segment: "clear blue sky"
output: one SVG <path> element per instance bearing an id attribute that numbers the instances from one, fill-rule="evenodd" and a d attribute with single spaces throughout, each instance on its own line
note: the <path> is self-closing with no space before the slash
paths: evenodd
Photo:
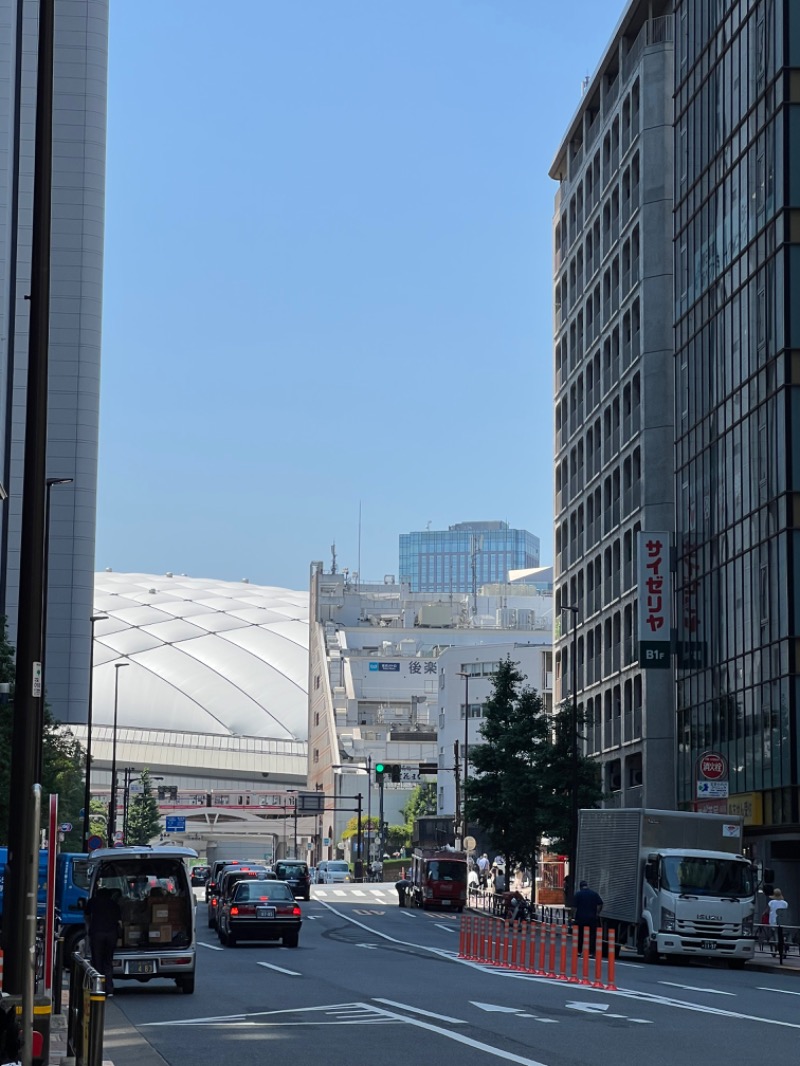
<path id="1" fill-rule="evenodd" d="M 552 561 L 552 378 L 551 217 L 556 187 L 546 172 L 579 100 L 581 79 L 595 67 L 624 7 L 622 0 L 320 0 L 139 0 L 111 4 L 105 295 L 97 568 L 224 578 L 305 588 L 311 559 L 328 560 L 335 539 L 341 565 L 356 569 L 359 501 L 362 506 L 362 574 L 366 580 L 396 572 L 398 533 L 473 519 L 503 518 L 540 536 L 544 564 Z"/>

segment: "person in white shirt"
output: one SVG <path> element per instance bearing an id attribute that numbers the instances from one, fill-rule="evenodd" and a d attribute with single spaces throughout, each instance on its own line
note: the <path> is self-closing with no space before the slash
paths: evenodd
<path id="1" fill-rule="evenodd" d="M 782 924 L 782 912 L 788 909 L 788 905 L 783 896 L 780 888 L 774 888 L 772 895 L 768 902 L 770 937 L 773 956 L 778 954 L 779 934 L 777 927 Z"/>

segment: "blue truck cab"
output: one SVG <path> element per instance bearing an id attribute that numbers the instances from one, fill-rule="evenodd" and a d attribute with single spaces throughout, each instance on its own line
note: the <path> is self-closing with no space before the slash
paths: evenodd
<path id="1" fill-rule="evenodd" d="M 76 950 L 84 936 L 84 919 L 81 901 L 86 899 L 88 892 L 88 857 L 82 853 L 58 853 L 56 861 L 55 904 L 56 910 L 56 927 L 58 934 L 64 938 L 65 959 Z M 37 895 L 39 917 L 44 917 L 46 903 L 48 851 L 42 848 L 39 855 Z M 3 845 L 0 849 L 0 925 L 2 921 L 5 875 L 9 849 Z"/>

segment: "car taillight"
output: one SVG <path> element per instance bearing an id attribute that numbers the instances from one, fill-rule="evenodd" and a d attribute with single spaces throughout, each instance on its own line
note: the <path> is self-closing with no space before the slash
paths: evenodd
<path id="1" fill-rule="evenodd" d="M 237 906 L 232 906 L 230 912 L 231 916 L 239 916 L 255 914 L 255 906 L 249 905 L 241 905 Z"/>
<path id="2" fill-rule="evenodd" d="M 296 906 L 292 909 L 292 915 L 296 917 L 300 917 L 302 913 L 300 907 Z"/>
<path id="3" fill-rule="evenodd" d="M 216 896 L 211 898 L 211 904 L 212 908 L 218 906 L 218 900 Z"/>
<path id="4" fill-rule="evenodd" d="M 238 916 L 240 912 L 239 913 L 239 908 L 236 906 L 232 906 L 230 912 L 231 916 Z"/>

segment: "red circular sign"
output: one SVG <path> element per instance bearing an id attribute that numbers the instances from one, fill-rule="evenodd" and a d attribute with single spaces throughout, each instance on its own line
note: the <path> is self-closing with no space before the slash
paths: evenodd
<path id="1" fill-rule="evenodd" d="M 700 763 L 700 772 L 703 777 L 708 780 L 719 780 L 725 777 L 727 768 L 726 761 L 723 756 L 717 753 L 711 752 L 701 756 Z"/>

